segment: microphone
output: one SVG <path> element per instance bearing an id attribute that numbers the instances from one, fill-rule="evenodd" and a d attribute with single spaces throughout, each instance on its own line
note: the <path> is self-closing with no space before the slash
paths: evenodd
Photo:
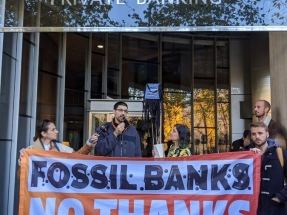
<path id="1" fill-rule="evenodd" d="M 105 124 L 100 126 L 100 131 L 97 133 L 98 135 L 102 133 L 103 132 L 107 132 L 108 131 L 108 127 L 109 127 L 107 123 Z M 92 137 L 91 139 L 90 137 L 89 142 L 92 143 L 93 141 Z"/>

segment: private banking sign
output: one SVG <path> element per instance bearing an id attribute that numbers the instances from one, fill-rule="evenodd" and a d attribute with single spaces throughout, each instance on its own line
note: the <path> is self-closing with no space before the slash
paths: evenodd
<path id="1" fill-rule="evenodd" d="M 221 0 L 133 0 L 139 5 L 143 5 L 153 3 L 165 5 L 163 4 L 184 4 L 188 5 L 197 4 L 213 4 L 218 5 L 216 4 L 221 4 Z M 61 5 L 71 5 L 69 6 L 76 5 L 89 5 L 98 4 L 102 5 L 106 4 L 110 5 L 111 4 L 123 5 L 127 4 L 127 1 L 125 0 L 79 0 L 61 0 Z M 52 0 L 50 2 L 52 6 L 53 5 L 55 4 L 55 1 L 58 2 L 60 1 Z"/>

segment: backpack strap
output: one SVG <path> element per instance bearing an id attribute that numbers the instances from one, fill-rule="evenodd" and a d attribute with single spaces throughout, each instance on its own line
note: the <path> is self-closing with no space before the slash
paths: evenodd
<path id="1" fill-rule="evenodd" d="M 281 147 L 277 147 L 276 150 L 278 158 L 280 162 L 282 168 L 284 168 L 284 164 L 283 151 Z"/>

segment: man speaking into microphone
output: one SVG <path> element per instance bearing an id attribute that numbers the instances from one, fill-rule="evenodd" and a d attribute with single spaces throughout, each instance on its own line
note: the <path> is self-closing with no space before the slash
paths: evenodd
<path id="1" fill-rule="evenodd" d="M 140 138 L 138 133 L 135 127 L 129 123 L 126 119 L 128 112 L 128 105 L 124 102 L 121 101 L 114 104 L 114 110 L 113 108 L 114 118 L 111 122 L 105 124 L 106 131 L 102 132 L 98 138 L 97 143 L 95 147 L 96 152 L 98 155 L 115 157 L 142 157 L 141 151 Z M 100 127 L 95 130 L 100 131 Z"/>

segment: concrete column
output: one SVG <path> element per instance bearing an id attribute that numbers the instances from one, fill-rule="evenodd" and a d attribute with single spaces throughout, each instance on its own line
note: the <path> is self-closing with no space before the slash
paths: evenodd
<path id="1" fill-rule="evenodd" d="M 231 95 L 231 107 L 232 129 L 232 141 L 242 138 L 243 130 L 248 129 L 251 122 L 251 114 L 252 110 L 251 99 L 251 79 L 250 56 L 250 43 L 249 39 L 231 39 L 230 42 L 230 73 Z M 241 109 L 240 104 L 242 102 L 246 102 L 249 107 L 244 107 L 250 115 L 250 117 L 246 117 L 240 118 L 242 117 L 240 113 Z M 223 147 L 224 146 L 219 146 L 219 149 Z"/>
<path id="2" fill-rule="evenodd" d="M 269 51 L 269 32 L 256 32 L 251 34 L 251 77 L 252 105 L 254 105 L 257 100 L 262 99 L 269 101 L 271 104 L 273 107 L 273 101 L 271 102 L 270 76 Z M 253 121 L 257 121 L 257 118 L 253 116 Z M 254 110 L 252 109 L 253 114 L 254 114 Z"/>
<path id="3" fill-rule="evenodd" d="M 270 65 L 271 87 L 271 98 L 272 102 L 271 104 L 272 114 L 272 118 L 281 123 L 285 136 L 286 138 L 287 118 L 287 100 L 286 96 L 287 90 L 287 59 L 287 32 L 269 32 L 270 60 Z"/>

